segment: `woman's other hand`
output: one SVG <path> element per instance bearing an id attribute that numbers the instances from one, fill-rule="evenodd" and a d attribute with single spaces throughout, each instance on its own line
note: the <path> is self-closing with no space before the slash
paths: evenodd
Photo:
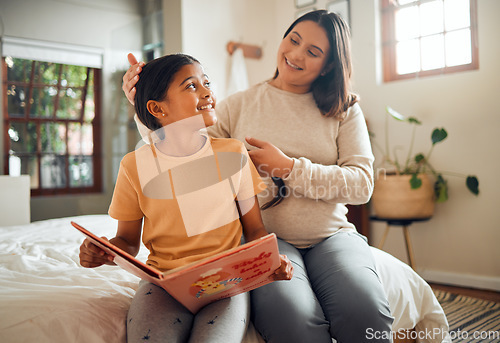
<path id="1" fill-rule="evenodd" d="M 269 142 L 250 137 L 245 137 L 246 141 L 251 145 L 259 149 L 249 151 L 249 155 L 261 176 L 268 176 L 284 178 L 289 175 L 293 167 L 294 163 L 293 159 L 284 154 L 281 150 Z"/>
<path id="2" fill-rule="evenodd" d="M 274 280 L 291 280 L 293 275 L 293 266 L 291 262 L 286 255 L 281 255 L 280 253 L 280 260 L 281 264 L 279 268 L 269 277 L 273 279 Z"/>
<path id="3" fill-rule="evenodd" d="M 113 256 L 108 254 L 103 250 L 94 244 L 87 238 L 84 241 L 80 247 L 80 252 L 79 256 L 80 260 L 80 265 L 87 268 L 92 268 L 100 266 L 104 264 L 113 264 Z M 108 238 L 103 237 L 101 237 L 106 240 Z"/>
<path id="4" fill-rule="evenodd" d="M 131 66 L 127 71 L 123 77 L 122 89 L 124 92 L 129 102 L 134 105 L 135 101 L 135 97 L 136 91 L 135 86 L 139 78 L 139 74 L 142 70 L 142 67 L 146 64 L 143 62 L 137 62 L 137 60 L 133 54 L 129 53 L 127 57 L 129 62 Z"/>

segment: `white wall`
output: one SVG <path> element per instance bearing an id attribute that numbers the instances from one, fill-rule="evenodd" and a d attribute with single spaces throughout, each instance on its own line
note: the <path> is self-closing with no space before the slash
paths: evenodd
<path id="1" fill-rule="evenodd" d="M 112 161 L 119 161 L 128 148 L 126 123 L 130 108 L 123 104 L 123 92 L 121 92 L 121 78 L 128 65 L 126 53 L 140 48 L 141 32 L 141 3 L 137 0 L 13 0 L 0 0 L 1 35 L 93 47 L 104 49 L 102 120 L 103 126 L 102 139 L 104 146 L 103 173 L 104 193 L 80 196 L 35 197 L 31 199 L 31 221 L 42 219 L 93 213 L 106 213 L 112 193 L 116 171 Z M 0 136 L 3 143 L 3 129 Z M 3 148 L 0 153 L 3 161 Z M 3 174 L 3 163 L 0 170 Z"/>
<path id="2" fill-rule="evenodd" d="M 497 94 L 500 89 L 500 65 L 498 61 L 500 46 L 494 32 L 500 32 L 500 25 L 496 14 L 500 13 L 500 2 L 496 0 L 478 0 L 479 49 L 480 66 L 478 70 L 434 77 L 387 83 L 380 83 L 380 64 L 378 58 L 377 17 L 378 1 L 353 0 L 352 5 L 352 36 L 355 71 L 354 77 L 355 89 L 361 96 L 361 105 L 369 122 L 370 128 L 382 140 L 384 133 L 384 107 L 390 105 L 402 113 L 420 118 L 425 124 L 417 130 L 419 143 L 415 150 L 427 152 L 430 146 L 430 133 L 434 127 L 445 127 L 449 135 L 446 141 L 436 145 L 432 159 L 434 166 L 439 170 L 478 175 L 481 194 L 477 198 L 467 191 L 462 178 L 449 177 L 449 201 L 437 205 L 435 215 L 431 221 L 412 225 L 410 229 L 418 272 L 428 279 L 443 282 L 456 283 L 500 290 L 500 248 L 498 250 L 500 213 L 496 207 L 500 190 L 497 174 L 500 169 L 500 137 L 498 133 L 500 126 L 500 113 Z M 394 227 L 384 248 L 406 262 L 403 237 L 400 228 Z M 391 121 L 391 141 L 408 147 L 408 129 Z M 373 242 L 378 243 L 386 224 L 374 223 L 372 228 Z"/>

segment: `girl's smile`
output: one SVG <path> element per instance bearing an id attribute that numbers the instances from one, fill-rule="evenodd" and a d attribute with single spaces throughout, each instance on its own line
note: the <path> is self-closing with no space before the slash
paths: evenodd
<path id="1" fill-rule="evenodd" d="M 201 111 L 202 110 L 209 109 L 213 109 L 213 107 L 212 103 L 210 103 L 208 104 L 200 107 L 197 109 Z"/>

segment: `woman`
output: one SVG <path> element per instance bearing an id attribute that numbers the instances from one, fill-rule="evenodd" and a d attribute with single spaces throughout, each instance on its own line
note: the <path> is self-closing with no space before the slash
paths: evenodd
<path id="1" fill-rule="evenodd" d="M 369 200 L 373 187 L 373 159 L 366 124 L 356 96 L 350 90 L 351 63 L 348 27 L 338 15 L 320 10 L 308 13 L 296 20 L 286 32 L 278 50 L 277 69 L 274 77 L 247 90 L 230 96 L 219 104 L 217 111 L 218 123 L 208 131 L 212 136 L 237 138 L 253 146 L 249 155 L 268 185 L 268 189 L 274 191 L 258 196 L 265 209 L 262 214 L 266 230 L 277 233 L 281 253 L 287 255 L 294 265 L 294 276 L 290 282 L 276 282 L 252 291 L 252 319 L 256 328 L 267 342 L 330 342 L 333 337 L 339 342 L 368 342 L 367 332 L 378 332 L 379 342 L 390 342 L 392 320 L 388 303 L 376 271 L 374 261 L 365 238 L 357 233 L 354 226 L 346 218 L 346 204 L 362 204 Z M 125 75 L 123 88 L 130 101 L 134 93 L 133 87 L 138 78 L 141 66 L 132 58 L 133 65 Z"/>

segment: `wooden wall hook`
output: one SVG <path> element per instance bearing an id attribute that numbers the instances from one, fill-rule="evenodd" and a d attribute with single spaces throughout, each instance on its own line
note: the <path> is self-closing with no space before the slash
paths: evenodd
<path id="1" fill-rule="evenodd" d="M 261 47 L 254 45 L 252 45 L 241 43 L 231 41 L 227 43 L 226 47 L 229 54 L 232 55 L 237 48 L 243 49 L 243 53 L 244 57 L 249 58 L 260 59 L 262 55 L 262 51 Z"/>

